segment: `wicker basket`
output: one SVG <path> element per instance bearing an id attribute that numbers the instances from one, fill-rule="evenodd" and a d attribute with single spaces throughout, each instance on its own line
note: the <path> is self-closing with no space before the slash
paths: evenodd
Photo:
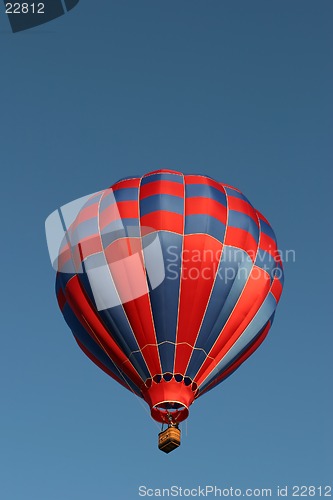
<path id="1" fill-rule="evenodd" d="M 158 438 L 158 445 L 159 449 L 166 453 L 168 453 L 172 451 L 176 448 L 180 446 L 181 434 L 181 430 L 176 427 L 169 426 L 166 430 L 159 433 Z"/>

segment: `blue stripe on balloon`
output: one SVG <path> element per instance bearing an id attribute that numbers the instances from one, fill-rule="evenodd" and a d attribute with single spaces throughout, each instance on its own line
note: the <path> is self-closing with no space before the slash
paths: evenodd
<path id="1" fill-rule="evenodd" d="M 228 246 L 224 246 L 216 278 L 208 306 L 205 315 L 196 343 L 194 347 L 205 350 L 208 354 L 227 321 L 237 302 L 242 292 L 252 268 L 253 264 L 250 258 L 245 251 Z M 198 351 L 194 350 L 187 371 L 188 376 L 193 378 L 198 371 L 202 363 L 202 354 Z"/>
<path id="2" fill-rule="evenodd" d="M 207 353 L 201 349 L 194 349 L 191 356 L 189 364 L 187 368 L 185 376 L 187 376 L 193 379 L 206 359 L 207 357 Z"/>
<path id="3" fill-rule="evenodd" d="M 225 233 L 226 226 L 216 218 L 208 215 L 200 214 L 194 214 L 192 215 L 187 215 L 185 218 L 185 227 L 184 234 L 198 234 L 202 233 L 204 234 L 208 234 L 215 238 L 221 242 L 223 242 Z"/>
<path id="4" fill-rule="evenodd" d="M 114 190 L 110 189 L 101 201 L 100 206 L 100 213 L 102 213 L 105 209 L 114 204 L 118 202 L 133 201 L 138 201 L 138 188 L 134 187 L 135 188 L 122 188 Z"/>
<path id="5" fill-rule="evenodd" d="M 164 342 L 166 343 L 159 344 L 158 347 L 160 359 L 161 360 L 162 372 L 165 373 L 170 372 L 168 373 L 173 373 L 174 368 L 173 367 L 174 363 L 175 345 L 168 342 Z"/>
<path id="6" fill-rule="evenodd" d="M 162 262 L 165 275 L 164 279 L 156 288 L 152 288 L 150 279 L 148 274 L 148 280 L 150 300 L 157 339 L 158 343 L 167 341 L 175 343 L 176 339 L 176 332 L 178 312 L 178 303 L 180 282 L 181 268 L 182 236 L 174 233 L 163 231 L 157 233 L 159 240 L 160 248 L 163 258 Z M 167 344 L 168 347 L 160 347 L 160 355 L 163 372 L 173 371 L 174 355 L 175 346 L 171 344 Z M 143 237 L 143 244 L 146 269 L 152 264 L 147 259 L 152 259 L 157 260 L 158 256 L 155 259 L 154 254 L 148 254 L 150 235 Z"/>
<path id="7" fill-rule="evenodd" d="M 272 293 L 268 293 L 268 294 L 255 316 L 239 338 L 224 357 L 212 371 L 208 377 L 199 388 L 202 391 L 217 377 L 233 363 L 239 356 L 251 343 L 258 334 L 265 326 L 275 310 L 277 303 Z"/>
<path id="8" fill-rule="evenodd" d="M 184 208 L 184 201 L 182 197 L 175 196 L 166 194 L 156 194 L 140 200 L 140 216 L 143 216 L 153 212 L 162 210 L 179 214 L 183 214 Z"/>
<path id="9" fill-rule="evenodd" d="M 228 225 L 237 228 L 242 229 L 248 232 L 252 235 L 256 242 L 259 240 L 259 228 L 251 217 L 244 213 L 233 210 L 229 210 L 228 219 Z"/>
<path id="10" fill-rule="evenodd" d="M 117 202 L 130 201 L 137 201 L 138 199 L 138 188 L 121 188 L 123 189 L 118 189 L 113 191 L 114 196 Z"/>
<path id="11" fill-rule="evenodd" d="M 160 173 L 158 174 L 154 174 L 146 176 L 143 177 L 141 181 L 141 185 L 143 185 L 147 184 L 151 182 L 160 181 L 164 180 L 178 183 L 183 184 L 183 177 L 184 176 L 175 174 L 167 173 Z"/>
<path id="12" fill-rule="evenodd" d="M 260 219 L 260 227 L 261 231 L 262 231 L 276 242 L 276 237 L 274 232 L 270 225 L 265 222 L 264 220 Z"/>
<path id="13" fill-rule="evenodd" d="M 257 254 L 255 265 L 266 271 L 270 276 L 271 280 L 273 280 L 275 274 L 274 271 L 278 266 L 273 257 L 271 254 L 259 248 Z"/>
<path id="14" fill-rule="evenodd" d="M 225 194 L 217 189 L 211 186 L 203 184 L 186 184 L 185 187 L 186 198 L 197 197 L 202 197 L 212 199 L 220 203 L 226 208 L 227 203 Z"/>
<path id="15" fill-rule="evenodd" d="M 244 194 L 241 193 L 232 188 L 224 186 L 224 188 L 228 196 L 232 196 L 238 198 L 247 202 L 252 206 L 251 204 Z"/>

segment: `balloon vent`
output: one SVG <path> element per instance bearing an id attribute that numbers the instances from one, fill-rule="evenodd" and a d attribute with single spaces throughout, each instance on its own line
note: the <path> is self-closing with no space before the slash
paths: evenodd
<path id="1" fill-rule="evenodd" d="M 158 446 L 160 450 L 166 453 L 169 453 L 180 446 L 181 438 L 181 433 L 180 429 L 174 426 L 169 426 L 167 429 L 159 433 L 158 438 Z"/>

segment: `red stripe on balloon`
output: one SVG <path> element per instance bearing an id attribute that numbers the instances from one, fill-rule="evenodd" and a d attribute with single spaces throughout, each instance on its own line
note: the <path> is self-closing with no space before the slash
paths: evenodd
<path id="1" fill-rule="evenodd" d="M 124 309 L 135 336 L 143 357 L 147 365 L 149 371 L 152 376 L 156 374 L 162 373 L 162 371 L 153 321 L 148 293 L 130 302 L 123 304 Z"/>
<path id="2" fill-rule="evenodd" d="M 230 210 L 234 210 L 245 214 L 251 217 L 255 223 L 259 228 L 259 224 L 257 216 L 255 211 L 251 204 L 246 201 L 236 197 L 229 195 L 228 198 L 228 207 Z"/>
<path id="3" fill-rule="evenodd" d="M 96 218 L 98 214 L 99 203 L 97 202 L 92 205 L 85 207 L 82 208 L 78 214 L 74 222 L 71 226 L 71 231 L 73 232 L 75 228 L 79 226 L 81 223 L 86 221 L 90 219 Z"/>
<path id="4" fill-rule="evenodd" d="M 184 176 L 179 172 L 174 170 L 166 169 L 160 169 L 158 170 L 152 171 L 144 175 L 142 178 L 144 178 L 148 177 L 152 175 L 159 174 L 172 174 L 177 175 L 180 177 Z"/>
<path id="5" fill-rule="evenodd" d="M 141 217 L 140 221 L 142 236 L 154 231 L 162 230 L 174 232 L 179 234 L 183 234 L 183 215 L 172 212 L 160 210 L 145 215 Z"/>
<path id="6" fill-rule="evenodd" d="M 193 350 L 206 309 L 215 280 L 216 272 L 217 272 L 222 249 L 222 244 L 208 235 L 185 235 L 184 240 L 182 270 L 180 289 L 180 300 L 176 344 L 174 373 L 185 373 L 186 368 Z M 181 345 L 184 343 L 191 345 Z"/>
<path id="7" fill-rule="evenodd" d="M 163 194 L 167 194 L 183 198 L 184 193 L 184 189 L 183 184 L 166 180 L 158 180 L 156 181 L 150 182 L 146 184 L 142 184 L 140 188 L 140 200 L 148 197 L 154 195 Z"/>
<path id="8" fill-rule="evenodd" d="M 194 184 L 198 184 L 205 185 L 213 187 L 224 194 L 225 194 L 225 190 L 224 190 L 222 185 L 214 180 L 204 176 L 194 175 L 186 175 L 185 178 L 185 184 L 187 185 Z"/>
<path id="9" fill-rule="evenodd" d="M 136 201 L 118 201 L 120 202 L 113 203 L 107 207 L 100 213 L 99 218 L 99 222 L 101 230 L 105 228 L 107 225 L 116 220 L 127 218 L 137 219 L 139 215 L 138 202 Z"/>
<path id="10" fill-rule="evenodd" d="M 226 224 L 227 216 L 227 210 L 225 206 L 218 202 L 210 198 L 198 197 L 185 198 L 185 212 L 186 216 L 200 214 L 214 217 L 224 224 Z"/>
<path id="11" fill-rule="evenodd" d="M 138 188 L 140 184 L 140 178 L 135 178 L 131 179 L 127 179 L 122 181 L 119 181 L 113 185 L 110 189 L 105 191 L 105 196 L 109 194 L 112 190 L 115 191 L 122 189 L 133 188 Z"/>
<path id="12" fill-rule="evenodd" d="M 248 254 L 253 262 L 255 261 L 256 253 L 257 253 L 258 243 L 250 233 L 242 229 L 229 226 L 227 226 L 225 240 L 224 244 L 227 245 L 236 247 L 245 250 Z"/>
<path id="13" fill-rule="evenodd" d="M 140 264 L 139 268 L 134 270 L 130 268 L 128 270 L 129 273 L 136 271 L 144 271 L 142 251 L 141 241 L 137 238 L 133 237 L 124 237 L 114 241 L 105 249 L 105 253 L 106 259 L 109 264 L 114 263 L 121 261 L 125 264 L 134 256 L 135 256 L 139 259 L 138 264 Z M 129 279 L 134 280 L 136 279 L 135 275 L 130 274 L 128 277 L 122 276 L 121 280 Z M 147 284 L 146 287 L 147 290 Z"/>
<path id="14" fill-rule="evenodd" d="M 80 240 L 79 246 L 81 251 L 80 254 L 81 261 L 85 259 L 87 257 L 93 254 L 103 251 L 103 249 L 100 234 L 96 235 L 90 236 L 84 239 Z"/>
<path id="15" fill-rule="evenodd" d="M 260 237 L 260 249 L 261 249 L 269 253 L 274 257 L 276 256 L 277 252 L 277 246 L 275 241 L 262 231 Z"/>

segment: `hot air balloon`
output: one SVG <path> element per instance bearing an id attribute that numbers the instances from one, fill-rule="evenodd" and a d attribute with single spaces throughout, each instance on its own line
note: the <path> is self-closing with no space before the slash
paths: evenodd
<path id="1" fill-rule="evenodd" d="M 140 177 L 131 177 L 118 181 L 112 187 L 90 196 L 66 232 L 60 248 L 57 264 L 56 291 L 59 307 L 80 348 L 99 367 L 120 384 L 149 404 L 152 418 L 168 427 L 159 436 L 159 448 L 168 452 L 180 445 L 179 423 L 188 417 L 190 404 L 226 379 L 260 346 L 270 329 L 283 286 L 283 269 L 273 230 L 267 220 L 238 189 L 218 182 L 204 175 L 187 175 L 171 170 L 157 170 Z"/>

